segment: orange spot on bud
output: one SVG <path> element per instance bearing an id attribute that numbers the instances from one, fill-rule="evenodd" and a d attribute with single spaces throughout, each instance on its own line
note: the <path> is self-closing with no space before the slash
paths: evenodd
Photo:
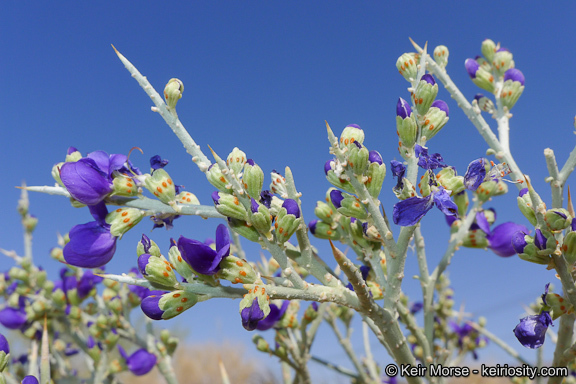
<path id="1" fill-rule="evenodd" d="M 126 218 L 122 221 L 125 223 L 128 223 L 130 220 L 130 218 Z"/>
<path id="2" fill-rule="evenodd" d="M 236 260 L 236 264 L 241 267 L 243 266 L 243 265 L 242 261 L 238 260 L 237 262 Z"/>
<path id="3" fill-rule="evenodd" d="M 183 307 L 177 307 L 176 310 L 177 312 L 181 312 L 183 309 Z"/>
<path id="4" fill-rule="evenodd" d="M 165 271 L 164 273 L 163 271 L 163 276 L 167 278 L 169 277 L 169 273 Z"/>
<path id="5" fill-rule="evenodd" d="M 183 303 L 187 302 L 188 299 L 186 298 L 182 298 L 181 301 Z"/>
<path id="6" fill-rule="evenodd" d="M 122 211 L 122 209 L 120 208 L 115 211 L 118 212 L 118 213 Z"/>
<path id="7" fill-rule="evenodd" d="M 122 216 L 126 216 L 128 213 L 128 211 L 124 211 L 121 215 Z"/>
<path id="8" fill-rule="evenodd" d="M 182 262 L 182 257 L 179 255 L 177 258 L 178 262 Z"/>
<path id="9" fill-rule="evenodd" d="M 160 193 L 162 193 L 162 188 L 161 187 L 157 187 L 157 191 Z"/>
<path id="10" fill-rule="evenodd" d="M 177 293 L 172 296 L 175 298 L 177 298 L 181 296 L 181 294 Z"/>
<path id="11" fill-rule="evenodd" d="M 236 277 L 235 280 L 236 283 L 243 283 L 242 279 L 238 277 Z M 250 294 L 250 291 L 249 292 Z"/>
<path id="12" fill-rule="evenodd" d="M 247 273 L 245 271 L 241 271 L 238 273 L 242 276 L 246 277 Z"/>
<path id="13" fill-rule="evenodd" d="M 173 183 L 171 179 L 167 179 L 168 184 L 171 185 L 173 184 L 171 183 Z"/>

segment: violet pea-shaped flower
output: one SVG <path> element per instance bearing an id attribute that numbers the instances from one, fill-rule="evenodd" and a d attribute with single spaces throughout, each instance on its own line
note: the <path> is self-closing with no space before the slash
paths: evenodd
<path id="1" fill-rule="evenodd" d="M 216 251 L 207 245 L 197 240 L 185 238 L 182 235 L 179 239 L 177 245 L 183 259 L 198 273 L 206 275 L 213 275 L 219 271 L 219 264 L 223 258 L 229 255 L 230 251 L 230 236 L 228 230 L 225 225 L 221 224 L 217 227 L 216 234 Z"/>
<path id="2" fill-rule="evenodd" d="M 280 308 L 274 304 L 270 304 L 270 312 L 267 317 L 259 321 L 256 326 L 256 330 L 264 331 L 270 329 L 275 326 L 276 323 L 282 318 L 288 307 L 290 303 L 290 300 L 285 300 Z"/>
<path id="3" fill-rule="evenodd" d="M 519 324 L 514 328 L 513 332 L 520 343 L 525 347 L 533 349 L 539 348 L 543 345 L 548 327 L 553 324 L 552 319 L 548 311 L 542 311 L 540 314 L 528 316 L 521 319 Z"/>
<path id="4" fill-rule="evenodd" d="M 93 159 L 87 158 L 83 158 L 75 162 L 64 163 L 60 169 L 60 179 L 72 197 L 83 204 L 90 205 L 94 205 L 102 201 L 108 194 L 112 192 L 112 181 L 105 172 L 101 170 Z"/>
<path id="5" fill-rule="evenodd" d="M 123 357 L 128 368 L 133 374 L 137 376 L 141 376 L 146 374 L 150 372 L 155 366 L 157 361 L 157 357 L 153 354 L 144 349 L 139 349 L 133 353 L 129 357 L 126 353 L 122 347 L 118 344 L 118 349 L 122 357 Z"/>
<path id="6" fill-rule="evenodd" d="M 260 321 L 262 321 L 265 317 L 265 313 L 260 307 L 258 303 L 258 298 L 254 298 L 254 299 L 251 305 L 241 310 L 241 314 L 242 324 L 245 329 L 249 331 L 252 331 L 256 329 Z"/>
<path id="7" fill-rule="evenodd" d="M 489 244 L 488 247 L 499 256 L 504 257 L 512 256 L 516 253 L 514 241 L 521 240 L 515 235 L 518 233 L 528 233 L 528 229 L 524 226 L 513 222 L 505 222 L 495 227 L 491 232 L 487 234 L 486 238 Z M 524 240 L 522 235 L 522 240 Z"/>
<path id="8" fill-rule="evenodd" d="M 394 223 L 403 226 L 411 226 L 417 224 L 420 219 L 435 205 L 446 215 L 451 216 L 456 216 L 458 208 L 454 202 L 450 199 L 450 194 L 442 187 L 440 187 L 426 197 L 421 197 L 415 196 L 401 201 L 395 204 L 393 210 L 393 219 Z"/>
<path id="9" fill-rule="evenodd" d="M 100 202 L 99 204 L 89 207 L 91 213 L 96 221 L 74 226 L 69 233 L 70 240 L 65 246 L 63 250 L 63 255 L 66 262 L 74 266 L 86 268 L 93 268 L 100 267 L 109 262 L 115 253 L 117 237 L 113 236 L 110 232 L 110 225 L 104 221 L 108 212 L 104 202 Z"/>

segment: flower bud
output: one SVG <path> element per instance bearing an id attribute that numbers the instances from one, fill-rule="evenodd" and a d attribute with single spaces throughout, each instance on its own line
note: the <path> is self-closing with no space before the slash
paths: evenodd
<path id="1" fill-rule="evenodd" d="M 170 263 L 162 255 L 159 257 L 144 253 L 138 257 L 137 265 L 139 270 L 145 278 L 153 284 L 171 288 L 177 284 L 176 276 Z"/>
<path id="2" fill-rule="evenodd" d="M 270 348 L 268 343 L 261 335 L 257 334 L 252 338 L 252 340 L 256 347 L 259 351 L 268 353 L 270 352 Z"/>
<path id="3" fill-rule="evenodd" d="M 261 236 L 256 228 L 245 221 L 229 217 L 228 220 L 229 227 L 235 232 L 247 239 L 253 242 L 258 242 Z"/>
<path id="4" fill-rule="evenodd" d="M 431 172 L 427 171 L 421 176 L 419 184 L 418 182 L 419 191 L 422 197 L 426 197 L 430 195 L 431 191 L 430 184 L 430 173 Z"/>
<path id="5" fill-rule="evenodd" d="M 187 281 L 192 281 L 195 275 L 194 271 L 190 265 L 182 258 L 181 253 L 173 239 L 171 239 L 171 245 L 168 254 L 170 263 L 177 272 Z"/>
<path id="6" fill-rule="evenodd" d="M 482 183 L 475 192 L 479 199 L 484 202 L 489 200 L 493 196 L 497 196 L 502 195 L 508 192 L 508 186 L 504 182 L 493 180 L 489 180 Z"/>
<path id="7" fill-rule="evenodd" d="M 153 174 L 145 178 L 145 182 L 144 183 L 145 187 L 161 201 L 166 204 L 170 205 L 176 209 L 175 198 L 175 187 L 168 173 L 163 169 L 156 169 Z"/>
<path id="8" fill-rule="evenodd" d="M 524 76 L 520 70 L 513 68 L 509 68 L 504 75 L 504 82 L 500 98 L 502 105 L 510 109 L 513 107 L 523 92 L 524 88 Z"/>
<path id="9" fill-rule="evenodd" d="M 300 217 L 300 210 L 297 202 L 292 199 L 286 199 L 283 204 L 278 214 L 274 225 L 275 229 L 275 234 L 277 242 L 281 244 L 285 243 L 289 239 L 299 226 L 301 222 Z"/>
<path id="10" fill-rule="evenodd" d="M 373 197 L 377 199 L 381 191 L 386 174 L 386 165 L 382 162 L 380 154 L 376 151 L 370 151 L 370 158 L 369 156 L 370 163 L 367 171 L 365 174 L 367 179 L 364 183 L 369 193 Z M 380 162 L 373 160 L 373 152 L 374 152 L 380 157 Z"/>
<path id="11" fill-rule="evenodd" d="M 38 222 L 38 218 L 32 215 L 27 214 L 22 220 L 22 223 L 26 233 L 30 234 L 34 231 L 36 227 Z"/>
<path id="12" fill-rule="evenodd" d="M 337 211 L 343 215 L 350 217 L 354 217 L 362 220 L 367 218 L 368 214 L 363 204 L 361 204 L 360 200 L 354 196 L 348 194 L 344 194 L 337 190 L 331 191 L 331 200 L 334 205 L 337 209 Z"/>
<path id="13" fill-rule="evenodd" d="M 490 39 L 486 39 L 482 42 L 481 49 L 482 55 L 485 57 L 488 62 L 492 62 L 496 51 L 496 44 Z"/>
<path id="14" fill-rule="evenodd" d="M 252 215 L 250 218 L 252 225 L 261 233 L 266 234 L 270 241 L 272 238 L 271 232 L 272 218 L 268 209 L 265 205 L 258 203 L 255 199 L 251 198 L 251 209 Z"/>
<path id="15" fill-rule="evenodd" d="M 272 181 L 270 185 L 270 190 L 274 193 L 280 195 L 282 198 L 286 198 L 288 195 L 287 191 L 285 178 L 280 174 L 274 170 L 271 173 L 271 179 Z"/>
<path id="16" fill-rule="evenodd" d="M 422 129 L 421 135 L 423 140 L 429 140 L 437 134 L 445 125 L 449 119 L 449 109 L 447 105 L 444 101 L 440 100 L 435 100 L 426 114 L 422 117 L 422 121 L 421 125 Z"/>
<path id="17" fill-rule="evenodd" d="M 248 218 L 247 212 L 236 196 L 227 193 L 214 191 L 212 194 L 212 198 L 214 202 L 216 210 L 223 215 L 228 217 L 246 221 Z"/>
<path id="18" fill-rule="evenodd" d="M 140 188 L 138 187 L 133 179 L 127 176 L 118 176 L 113 179 L 112 190 L 112 196 L 116 195 L 129 197 L 136 196 L 140 193 Z"/>
<path id="19" fill-rule="evenodd" d="M 412 82 L 416 79 L 418 68 L 417 69 L 419 59 L 419 55 L 415 53 L 405 53 L 397 59 L 396 66 L 399 72 L 407 81 Z"/>
<path id="20" fill-rule="evenodd" d="M 476 94 L 474 98 L 473 103 L 475 102 L 482 111 L 487 112 L 491 114 L 495 111 L 493 102 L 482 94 Z"/>
<path id="21" fill-rule="evenodd" d="M 483 249 L 487 248 L 489 244 L 486 238 L 486 234 L 480 229 L 470 230 L 463 240 L 463 246 L 471 248 L 483 248 Z"/>
<path id="22" fill-rule="evenodd" d="M 190 192 L 185 191 L 181 191 L 177 196 L 176 194 L 175 199 L 179 204 L 184 205 L 200 205 L 200 203 L 196 195 Z"/>
<path id="23" fill-rule="evenodd" d="M 147 253 L 151 255 L 159 257 L 161 254 L 160 250 L 156 243 L 145 235 L 142 235 L 142 239 L 138 242 L 137 247 L 137 256 L 139 256 L 144 253 Z"/>
<path id="24" fill-rule="evenodd" d="M 443 45 L 440 45 L 435 48 L 433 52 L 433 56 L 435 61 L 439 67 L 444 68 L 446 67 L 448 62 L 449 52 L 447 47 Z"/>
<path id="25" fill-rule="evenodd" d="M 331 169 L 326 172 L 326 177 L 329 182 L 336 187 L 344 190 L 351 193 L 354 193 L 354 188 L 348 180 L 346 175 L 342 173 L 337 174 L 334 170 Z M 336 159 L 331 161 L 336 162 Z"/>
<path id="26" fill-rule="evenodd" d="M 236 147 L 232 151 L 228 156 L 226 162 L 227 165 L 230 170 L 233 171 L 234 175 L 239 175 L 244 167 L 244 165 L 247 161 L 246 154 L 242 151 Z"/>
<path id="27" fill-rule="evenodd" d="M 549 230 L 554 233 L 558 233 L 567 228 L 571 225 L 573 219 L 570 215 L 566 209 L 560 208 L 555 208 L 546 211 L 544 218 Z"/>
<path id="28" fill-rule="evenodd" d="M 495 88 L 494 83 L 494 79 L 491 73 L 480 65 L 477 60 L 471 59 L 467 59 L 465 62 L 465 66 L 468 73 L 473 82 L 479 87 L 492 93 L 493 93 Z"/>
<path id="29" fill-rule="evenodd" d="M 357 142 L 355 142 L 356 146 L 350 146 L 350 149 L 347 153 L 347 160 L 348 164 L 352 169 L 353 173 L 358 176 L 359 175 L 363 175 L 367 167 L 368 163 L 369 153 L 367 149 Z"/>
<path id="30" fill-rule="evenodd" d="M 243 326 L 246 330 L 251 331 L 255 330 L 259 322 L 268 316 L 270 312 L 270 307 L 269 298 L 266 293 L 266 289 L 257 285 L 254 285 L 243 298 L 240 303 L 240 312 Z"/>
<path id="31" fill-rule="evenodd" d="M 244 171 L 242 179 L 243 185 L 249 196 L 253 198 L 258 199 L 262 190 L 264 179 L 264 174 L 261 168 L 250 159 L 248 159 L 244 167 Z"/>
<path id="32" fill-rule="evenodd" d="M 68 148 L 66 157 L 65 158 L 65 162 L 74 162 L 79 160 L 82 158 L 82 154 L 74 147 L 72 147 L 72 146 Z"/>
<path id="33" fill-rule="evenodd" d="M 420 115 L 424 115 L 428 110 L 435 99 L 438 92 L 438 86 L 435 81 L 432 75 L 428 74 L 422 75 L 422 77 L 416 88 L 416 90 L 413 94 L 413 99 L 417 110 Z"/>
<path id="34" fill-rule="evenodd" d="M 524 188 L 519 192 L 519 196 L 517 198 L 518 207 L 524 216 L 529 220 L 532 225 L 537 225 L 537 220 L 534 211 L 532 207 L 532 201 L 528 192 L 528 188 Z"/>
<path id="35" fill-rule="evenodd" d="M 60 176 L 60 170 L 64 162 L 59 162 L 52 167 L 51 174 L 53 178 L 61 187 L 66 188 L 64 184 L 62 182 Z"/>
<path id="36" fill-rule="evenodd" d="M 253 284 L 256 280 L 258 276 L 250 264 L 245 260 L 232 255 L 231 255 L 224 258 L 219 264 L 220 268 L 217 274 L 217 277 L 227 280 L 233 283 L 249 284 Z"/>
<path id="37" fill-rule="evenodd" d="M 353 144 L 355 142 L 362 144 L 364 140 L 364 133 L 360 126 L 356 124 L 348 124 L 344 129 L 340 137 L 340 147 L 343 148 Z"/>
<path id="38" fill-rule="evenodd" d="M 136 208 L 119 208 L 106 215 L 106 221 L 110 226 L 110 233 L 112 236 L 121 238 L 124 234 L 134 226 L 139 223 L 144 216 L 144 211 Z"/>
<path id="39" fill-rule="evenodd" d="M 337 224 L 334 222 L 334 228 L 329 224 L 322 221 L 316 220 L 312 220 L 308 225 L 311 233 L 316 237 L 322 239 L 340 240 L 340 235 L 336 228 Z"/>
<path id="40" fill-rule="evenodd" d="M 160 296 L 154 295 L 149 296 L 142 300 L 141 308 L 145 315 L 154 320 L 166 320 L 175 317 L 193 306 L 198 302 L 198 295 L 182 290 L 171 291 Z"/>
<path id="41" fill-rule="evenodd" d="M 493 58 L 491 62 L 492 66 L 496 71 L 499 76 L 503 75 L 509 69 L 514 67 L 513 54 L 505 48 L 500 48 L 496 53 L 495 51 Z"/>
<path id="42" fill-rule="evenodd" d="M 299 301 L 294 300 L 290 301 L 285 313 L 280 320 L 277 325 L 278 328 L 294 328 L 298 327 L 298 312 L 300 308 L 300 304 Z"/>
<path id="43" fill-rule="evenodd" d="M 416 141 L 418 133 L 418 129 L 415 118 L 407 101 L 401 98 L 399 98 L 397 105 L 397 114 L 396 118 L 397 134 L 400 140 L 401 146 L 409 149 L 413 147 Z"/>
<path id="44" fill-rule="evenodd" d="M 182 96 L 184 88 L 182 81 L 176 78 L 171 78 L 165 87 L 164 91 L 164 95 L 166 103 L 170 110 L 175 108 L 177 103 Z"/>
<path id="45" fill-rule="evenodd" d="M 454 168 L 446 167 L 436 174 L 436 178 L 437 182 L 447 190 L 452 191 L 451 195 L 455 195 L 465 190 L 464 181 L 464 176 L 456 176 Z"/>
<path id="46" fill-rule="evenodd" d="M 316 207 L 314 211 L 315 215 L 319 218 L 325 223 L 332 224 L 334 220 L 335 213 L 331 205 L 325 203 L 321 201 L 318 201 Z"/>
<path id="47" fill-rule="evenodd" d="M 373 300 L 382 300 L 384 297 L 383 292 L 384 294 L 384 291 L 381 286 L 377 283 L 373 281 L 367 281 L 367 286 L 369 290 L 372 295 Z"/>
<path id="48" fill-rule="evenodd" d="M 222 192 L 229 193 L 233 193 L 232 189 L 228 187 L 228 184 L 217 163 L 213 163 L 208 169 L 206 176 L 209 182 L 217 189 Z"/>

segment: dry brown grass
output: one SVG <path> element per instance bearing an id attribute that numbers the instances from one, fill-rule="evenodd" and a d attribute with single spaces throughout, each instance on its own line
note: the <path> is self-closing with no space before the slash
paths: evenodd
<path id="1" fill-rule="evenodd" d="M 273 384 L 277 382 L 272 372 L 257 364 L 257 359 L 246 357 L 243 352 L 244 348 L 240 345 L 208 343 L 206 344 L 185 345 L 179 346 L 174 356 L 174 365 L 179 382 L 183 384 L 218 384 L 222 382 L 219 365 L 219 361 L 223 361 L 231 383 L 238 384 Z M 122 374 L 119 379 L 126 384 L 165 383 L 156 368 L 150 373 L 139 378 L 129 373 Z"/>

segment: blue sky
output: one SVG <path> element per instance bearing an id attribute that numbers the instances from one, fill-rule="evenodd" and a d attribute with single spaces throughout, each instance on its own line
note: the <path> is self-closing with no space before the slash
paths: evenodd
<path id="1" fill-rule="evenodd" d="M 149 157 L 158 154 L 172 161 L 167 169 L 174 179 L 209 205 L 212 188 L 159 116 L 150 111 L 151 102 L 118 60 L 109 44 L 113 44 L 141 71 L 160 92 L 171 77 L 179 77 L 185 84 L 184 96 L 178 106 L 179 117 L 206 154 L 208 144 L 223 157 L 236 145 L 268 171 L 290 166 L 303 197 L 304 218 L 311 221 L 316 200 L 322 200 L 329 183 L 324 179 L 323 164 L 329 158 L 324 119 L 338 134 L 346 124 L 357 123 L 366 131 L 365 145 L 380 152 L 386 161 L 399 158 L 395 130 L 395 106 L 399 96 L 408 99 L 407 84 L 394 67 L 397 57 L 411 49 L 408 36 L 420 44 L 447 45 L 450 51 L 448 72 L 469 100 L 479 91 L 464 72 L 464 59 L 478 55 L 483 38 L 490 38 L 513 51 L 516 66 L 526 76 L 526 88 L 511 119 L 511 148 L 521 169 L 530 176 L 542 197 L 550 204 L 543 150 L 551 146 L 561 167 L 574 145 L 573 120 L 576 110 L 572 67 L 576 59 L 575 4 L 565 1 L 529 6 L 527 2 L 362 2 L 198 2 L 190 3 L 116 2 L 93 4 L 65 1 L 54 3 L 0 3 L 0 49 L 3 59 L 0 68 L 0 133 L 4 162 L 0 195 L 3 225 L 0 234 L 0 248 L 22 251 L 21 231 L 15 209 L 19 193 L 14 187 L 24 180 L 30 185 L 51 185 L 50 167 L 61 160 L 71 144 L 85 154 L 98 149 L 121 154 L 138 145 L 146 154 L 132 154 L 135 164 L 146 170 Z M 502 259 L 488 251 L 461 249 L 449 267 L 457 304 L 464 303 L 468 312 L 487 315 L 489 329 L 515 346 L 512 331 L 525 305 L 541 293 L 546 282 L 556 282 L 553 273 L 515 258 Z M 58 232 L 65 233 L 74 225 L 92 220 L 86 209 L 72 209 L 64 198 L 31 194 L 31 212 L 40 218 L 34 241 L 35 260 L 55 276 L 60 266 L 47 256 Z M 437 97 L 449 102 L 450 122 L 429 146 L 463 174 L 469 161 L 484 155 L 486 147 L 479 135 L 442 87 Z M 248 343 L 252 335 L 242 329 L 236 302 L 215 301 L 202 304 L 183 315 L 182 324 L 190 324 L 190 341 L 233 339 Z M 119 274 L 135 264 L 134 247 L 142 232 L 148 234 L 167 251 L 168 238 L 183 235 L 200 240 L 213 235 L 218 222 L 193 217 L 178 219 L 173 231 L 156 230 L 150 234 L 151 223 L 143 223 L 120 242 L 116 256 L 107 269 Z M 449 234 L 439 213 L 432 212 L 421 222 L 432 266 L 441 258 Z M 516 209 L 516 191 L 512 186 L 510 193 L 487 204 L 498 209 L 498 223 L 513 221 L 529 225 Z M 409 277 L 417 271 L 413 255 L 409 255 L 405 284 L 416 300 L 419 289 Z M 390 190 L 394 183 L 389 174 L 380 197 L 389 213 L 395 201 Z M 328 358 L 341 359 L 343 354 L 329 352 L 320 345 L 313 352 Z M 325 244 L 315 240 L 325 260 L 331 260 Z M 247 246 L 252 260 L 259 259 L 259 248 Z M 328 331 L 321 338 L 330 344 Z"/>

